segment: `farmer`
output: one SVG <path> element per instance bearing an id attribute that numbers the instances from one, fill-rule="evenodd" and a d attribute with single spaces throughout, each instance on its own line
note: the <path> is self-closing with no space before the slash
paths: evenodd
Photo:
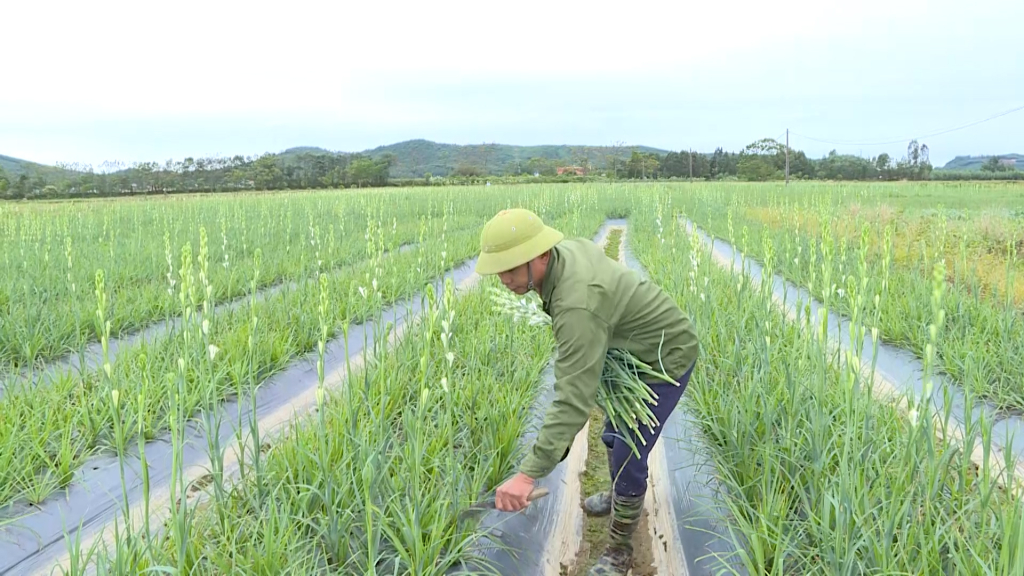
<path id="1" fill-rule="evenodd" d="M 666 422 L 686 387 L 699 352 L 699 343 L 689 320 L 665 291 L 609 257 L 596 245 L 587 239 L 563 239 L 563 233 L 545 225 L 537 215 L 526 209 L 502 210 L 484 226 L 481 235 L 481 251 L 475 270 L 480 275 L 498 275 L 503 285 L 519 295 L 535 290 L 542 298 L 544 310 L 550 317 L 558 351 L 555 366 L 555 397 L 534 444 L 515 475 L 496 490 L 496 508 L 510 513 L 525 508 L 536 480 L 549 474 L 567 455 L 575 437 L 585 424 L 594 405 L 608 348 L 624 349 L 654 368 L 677 379 L 678 386 L 665 382 L 647 384 L 659 396 L 658 405 L 650 407 L 659 423 Z M 661 423 L 651 432 L 645 425 L 640 428 L 647 444 L 632 439 L 640 454 L 639 460 L 620 436 L 633 432 L 613 430 L 606 417 L 602 438 L 606 450 L 613 490 L 588 496 L 582 508 L 590 517 L 611 515 L 609 543 L 590 575 L 626 574 L 633 562 L 632 536 L 639 522 L 647 486 L 648 455 L 661 432 Z"/>

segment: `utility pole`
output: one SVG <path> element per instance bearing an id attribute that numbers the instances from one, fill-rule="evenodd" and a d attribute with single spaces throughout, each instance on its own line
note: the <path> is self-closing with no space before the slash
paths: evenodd
<path id="1" fill-rule="evenodd" d="M 689 178 L 692 183 L 693 173 L 693 152 L 691 149 L 688 153 L 689 163 Z"/>
<path id="2" fill-rule="evenodd" d="M 785 158 L 786 162 L 785 171 L 785 185 L 788 186 L 789 180 L 789 130 L 787 127 L 786 132 L 786 137 Z"/>

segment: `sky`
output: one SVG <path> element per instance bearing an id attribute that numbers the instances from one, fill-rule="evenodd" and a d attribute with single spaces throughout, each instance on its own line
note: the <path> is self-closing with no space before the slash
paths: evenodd
<path id="1" fill-rule="evenodd" d="M 0 23 L 0 154 L 41 162 L 163 161 L 191 156 L 253 155 L 302 145 L 353 152 L 414 138 L 459 144 L 500 144 L 645 145 L 671 150 L 738 150 L 759 138 L 790 138 L 791 146 L 817 158 L 830 152 L 902 157 L 911 138 L 969 124 L 1024 105 L 1024 1 L 866 0 L 859 2 L 631 2 L 602 5 L 593 1 L 435 2 L 288 1 L 271 3 L 209 0 L 164 2 L 3 0 Z M 1023 110 L 964 129 L 920 139 L 930 147 L 932 164 L 941 165 L 955 156 L 1024 153 Z"/>

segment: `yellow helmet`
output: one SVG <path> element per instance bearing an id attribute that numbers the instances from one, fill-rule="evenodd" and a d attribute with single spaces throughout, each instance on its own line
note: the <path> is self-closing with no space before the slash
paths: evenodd
<path id="1" fill-rule="evenodd" d="M 515 208 L 501 211 L 484 225 L 481 235 L 481 252 L 476 265 L 476 272 L 481 275 L 491 275 L 513 269 L 539 256 L 556 245 L 564 237 L 562 233 L 544 224 L 540 217 L 528 209 Z"/>

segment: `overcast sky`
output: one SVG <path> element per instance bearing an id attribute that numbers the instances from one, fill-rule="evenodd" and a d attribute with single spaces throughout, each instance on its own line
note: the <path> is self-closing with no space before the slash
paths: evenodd
<path id="1" fill-rule="evenodd" d="M 901 157 L 908 138 L 968 124 L 1024 104 L 1024 1 L 866 0 L 859 2 L 654 2 L 633 0 L 604 7 L 592 1 L 434 2 L 291 1 L 267 3 L 216 0 L 161 2 L 3 0 L 0 22 L 0 153 L 44 163 L 162 160 L 187 156 L 253 154 L 306 145 L 351 152 L 417 137 L 448 143 L 572 144 L 643 144 L 667 149 L 738 150 L 755 139 L 782 136 L 789 127 L 792 145 L 817 158 L 831 150 L 872 156 L 884 151 Z M 924 139 L 937 166 L 960 154 L 1024 153 L 1024 110 L 963 130 Z M 809 138 L 854 144 L 820 143 Z"/>

